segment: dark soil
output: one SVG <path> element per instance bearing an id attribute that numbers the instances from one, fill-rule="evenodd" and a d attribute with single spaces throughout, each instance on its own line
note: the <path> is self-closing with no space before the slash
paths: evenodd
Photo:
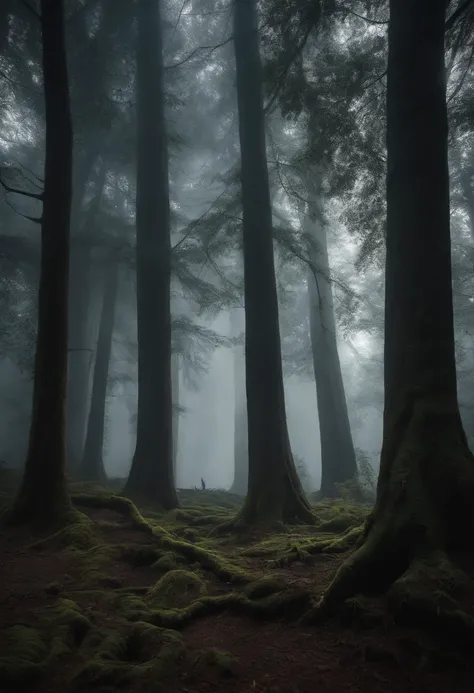
<path id="1" fill-rule="evenodd" d="M 85 663 L 79 647 L 71 649 L 53 662 L 39 678 L 22 688 L 30 693 L 51 693 L 124 690 L 135 693 L 156 692 L 210 693 L 224 690 L 228 693 L 339 693 L 375 693 L 472 692 L 473 678 L 469 656 L 443 661 L 427 633 L 395 627 L 389 620 L 370 626 L 330 619 L 312 627 L 281 620 L 258 620 L 225 611 L 198 617 L 179 631 L 184 645 L 181 655 L 157 676 L 154 670 L 128 682 L 84 681 L 74 677 Z M 152 587 L 160 577 L 154 565 L 135 565 L 113 553 L 93 571 L 84 571 L 88 554 L 70 547 L 49 546 L 38 549 L 30 546 L 38 537 L 23 529 L 1 528 L 0 534 L 0 657 L 3 650 L 1 642 L 8 627 L 18 624 L 38 627 L 38 614 L 56 603 L 59 597 L 73 600 L 94 629 L 114 629 L 120 621 L 113 594 L 140 592 L 140 588 Z M 298 562 L 282 567 L 269 567 L 269 556 L 242 556 L 242 549 L 249 546 L 228 538 L 217 544 L 220 556 L 237 560 L 253 580 L 270 575 L 280 578 L 287 590 L 314 589 L 316 596 L 321 593 L 344 558 L 345 554 L 318 554 L 309 565 Z M 107 509 L 83 510 L 95 522 L 97 546 L 124 545 L 153 550 L 157 542 L 117 513 Z M 207 584 L 207 595 L 221 595 L 233 591 L 235 587 L 216 578 L 211 571 L 189 562 L 182 569 L 198 572 Z M 174 537 L 182 535 L 183 525 L 163 517 L 163 524 Z M 206 548 L 213 548 L 206 532 L 201 527 L 197 542 Z M 178 595 L 172 608 L 187 606 Z M 11 691 L 22 690 L 12 684 Z"/>

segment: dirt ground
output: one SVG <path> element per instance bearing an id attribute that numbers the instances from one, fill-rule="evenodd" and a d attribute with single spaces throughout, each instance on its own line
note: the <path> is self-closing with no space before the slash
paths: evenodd
<path id="1" fill-rule="evenodd" d="M 40 543 L 28 530 L 0 529 L 0 690 L 5 693 L 24 690 L 33 693 L 108 691 L 210 693 L 224 690 L 228 693 L 345 693 L 399 693 L 473 692 L 473 675 L 469 655 L 446 662 L 433 653 L 431 637 L 421 630 L 396 627 L 391 622 L 364 623 L 338 619 L 310 626 L 298 625 L 292 617 L 291 608 L 273 618 L 238 612 L 238 608 L 216 608 L 178 624 L 153 629 L 153 637 L 169 636 L 168 656 L 159 661 L 144 643 L 149 634 L 145 621 L 156 622 L 156 602 L 149 602 L 156 582 L 171 571 L 163 568 L 171 553 L 152 563 L 149 555 L 157 546 L 157 537 L 139 529 L 134 521 L 111 509 L 80 508 L 94 522 L 92 535 L 83 541 L 75 536 Z M 247 539 L 239 544 L 234 538 L 210 538 L 204 507 L 193 504 L 187 516 L 167 518 L 149 517 L 158 526 L 164 525 L 174 541 L 185 541 L 246 572 L 249 581 L 277 580 L 285 592 L 294 596 L 297 611 L 299 593 L 321 593 L 347 554 L 320 553 L 309 562 L 274 563 L 275 557 L 287 552 L 298 540 L 304 545 L 312 539 L 310 530 L 276 537 Z M 246 589 L 227 580 L 193 555 L 172 571 L 188 571 L 189 584 L 160 593 L 166 616 L 172 618 L 197 600 L 218 599 Z M 46 642 L 49 654 L 35 655 L 31 646 L 15 643 L 13 651 L 10 636 L 19 625 L 34 628 Z M 128 644 L 100 654 L 103 644 L 116 630 L 126 634 Z M 146 638 L 132 641 L 139 625 Z M 58 603 L 70 609 L 58 618 Z M 195 523 L 191 528 L 184 522 L 191 517 Z M 219 509 L 221 517 L 233 509 Z M 59 633 L 64 645 L 58 649 Z"/>

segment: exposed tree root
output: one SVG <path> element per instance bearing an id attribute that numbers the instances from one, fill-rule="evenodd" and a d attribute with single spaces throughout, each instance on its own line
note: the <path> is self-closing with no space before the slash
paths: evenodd
<path id="1" fill-rule="evenodd" d="M 363 526 L 350 528 L 350 530 L 335 538 L 321 540 L 311 544 L 308 544 L 303 547 L 295 546 L 290 549 L 286 554 L 271 562 L 272 566 L 279 567 L 288 566 L 295 562 L 311 563 L 313 556 L 322 553 L 342 553 L 347 551 L 354 547 L 361 536 L 363 532 Z"/>
<path id="2" fill-rule="evenodd" d="M 341 567 L 315 609 L 307 616 L 307 620 L 315 620 L 339 608 L 343 600 L 358 594 L 387 594 L 387 606 L 396 618 L 421 620 L 433 627 L 450 628 L 465 642 L 474 643 L 473 618 L 463 613 L 456 599 L 467 579 L 455 565 L 458 553 L 472 550 L 472 537 L 474 533 L 474 461 L 468 449 L 457 412 L 434 400 L 421 398 L 400 415 L 399 427 L 394 427 L 393 439 L 385 439 L 376 507 L 366 522 L 360 546 Z"/>
<path id="3" fill-rule="evenodd" d="M 239 615 L 244 615 L 259 620 L 282 618 L 290 620 L 295 620 L 307 610 L 313 599 L 312 593 L 308 590 L 301 589 L 292 591 L 282 591 L 260 599 L 250 599 L 246 594 L 233 592 L 227 595 L 203 597 L 182 609 L 163 609 L 152 612 L 151 621 L 154 625 L 174 629 L 181 629 L 195 619 L 224 611 L 230 611 Z"/>
<path id="4" fill-rule="evenodd" d="M 140 513 L 132 501 L 126 498 L 114 495 L 106 496 L 91 496 L 85 495 L 76 495 L 72 497 L 74 503 L 85 507 L 106 508 L 116 511 L 129 519 L 134 528 L 147 533 L 158 541 L 159 546 L 181 554 L 190 562 L 195 562 L 213 573 L 220 579 L 226 582 L 241 583 L 249 582 L 252 578 L 238 566 L 223 561 L 216 553 L 184 541 L 174 539 L 170 533 L 163 528 L 148 522 Z"/>

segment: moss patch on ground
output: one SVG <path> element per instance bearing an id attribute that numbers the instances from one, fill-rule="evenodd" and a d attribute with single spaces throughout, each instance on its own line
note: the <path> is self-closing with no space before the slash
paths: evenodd
<path id="1" fill-rule="evenodd" d="M 222 491 L 192 491 L 180 493 L 182 507 L 167 514 L 156 508 L 137 508 L 131 501 L 116 494 L 115 489 L 83 484 L 73 486 L 72 497 L 77 509 L 71 523 L 54 534 L 31 541 L 25 550 L 35 555 L 58 556 L 67 561 L 69 575 L 51 576 L 42 586 L 45 603 L 20 624 L 0 630 L 5 645 L 0 654 L 0 691 L 26 690 L 45 675 L 54 677 L 67 664 L 69 685 L 81 691 L 96 690 L 104 691 L 148 680 L 155 682 L 173 672 L 177 664 L 189 656 L 180 631 L 196 620 L 227 612 L 257 620 L 273 619 L 295 621 L 311 611 L 346 554 L 352 550 L 361 534 L 368 508 L 337 500 L 316 504 L 315 513 L 320 519 L 319 526 L 280 526 L 278 532 L 221 536 L 211 531 L 236 512 L 242 501 Z M 205 647 L 195 658 L 196 666 L 212 667 L 223 676 L 234 676 L 235 662 L 232 654 Z M 381 613 L 363 600 L 353 599 L 340 614 L 347 620 L 355 618 L 368 624 L 380 623 Z M 391 599 L 401 605 L 411 588 L 406 577 L 394 586 Z M 425 564 L 420 570 L 430 570 Z"/>

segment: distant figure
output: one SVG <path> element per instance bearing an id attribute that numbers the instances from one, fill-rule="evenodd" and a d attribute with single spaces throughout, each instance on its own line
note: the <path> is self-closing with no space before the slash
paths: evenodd
<path id="1" fill-rule="evenodd" d="M 204 480 L 201 476 L 201 490 L 205 491 L 206 489 L 206 485 Z"/>

